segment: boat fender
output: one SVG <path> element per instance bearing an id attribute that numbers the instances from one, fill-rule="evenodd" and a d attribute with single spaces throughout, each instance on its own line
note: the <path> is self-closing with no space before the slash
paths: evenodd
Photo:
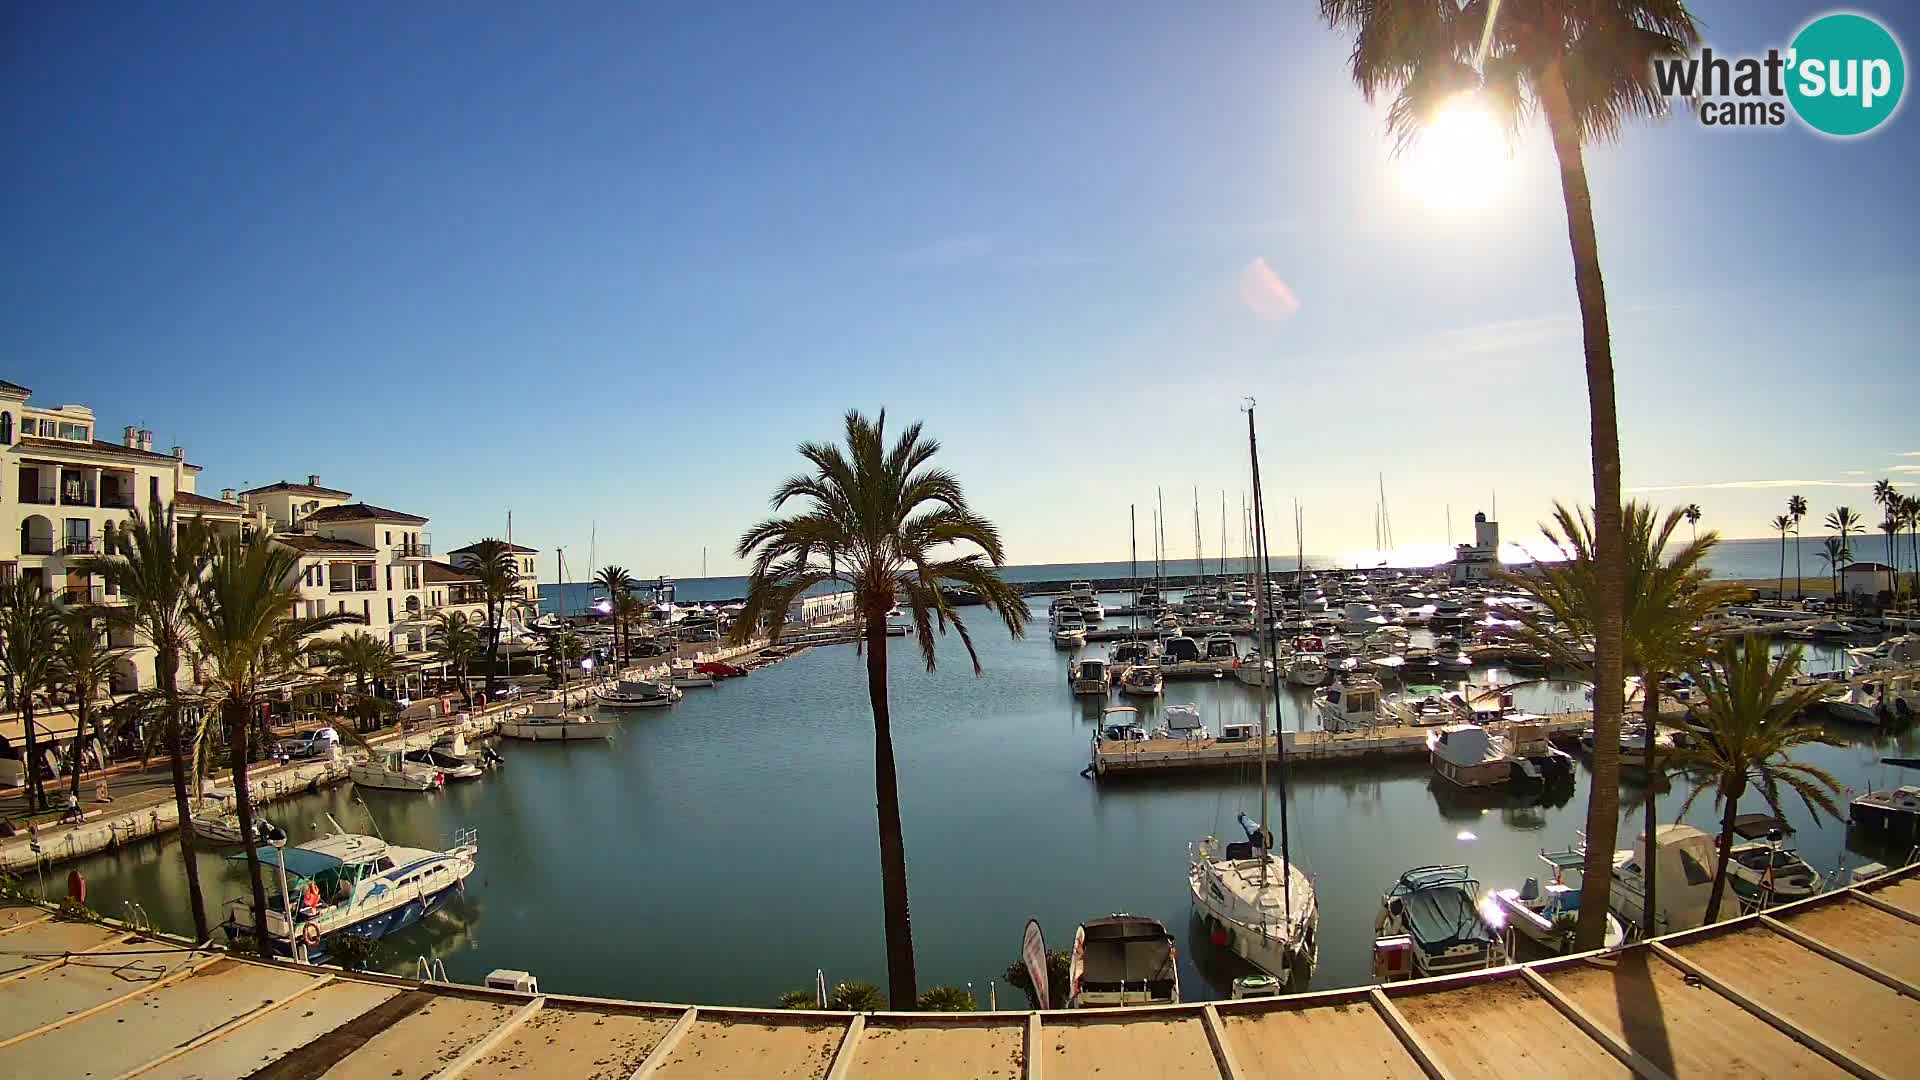
<path id="1" fill-rule="evenodd" d="M 1215 916 L 1208 916 L 1209 939 L 1216 947 L 1230 948 L 1233 942 L 1233 932 Z"/>
<path id="2" fill-rule="evenodd" d="M 67 883 L 67 892 L 69 899 L 84 905 L 87 891 L 86 881 L 83 875 L 76 869 L 69 872 Z"/>
<path id="3" fill-rule="evenodd" d="M 302 931 L 302 939 L 309 948 L 317 946 L 321 938 L 320 932 L 316 924 L 309 922 L 304 927 Z"/>

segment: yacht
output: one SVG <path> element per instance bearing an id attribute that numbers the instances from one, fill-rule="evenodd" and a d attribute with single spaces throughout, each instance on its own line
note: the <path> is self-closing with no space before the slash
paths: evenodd
<path id="1" fill-rule="evenodd" d="M 1305 637 L 1295 641 L 1295 647 L 1287 666 L 1286 676 L 1289 683 L 1299 686 L 1312 687 L 1319 686 L 1328 679 L 1329 670 L 1318 638 Z"/>
<path id="2" fill-rule="evenodd" d="M 266 920 L 269 936 L 277 954 L 323 963 L 331 941 L 342 932 L 375 939 L 406 929 L 443 906 L 473 872 L 477 855 L 477 834 L 466 829 L 456 836 L 454 846 L 444 851 L 390 845 L 381 838 L 337 831 L 314 841 L 282 848 L 263 845 L 256 850 L 268 887 Z M 231 942 L 253 934 L 254 912 L 250 897 L 230 901 L 224 928 Z M 313 883 L 322 902 L 315 908 L 303 908 L 300 900 L 308 883 Z M 229 860 L 245 860 L 245 851 L 229 856 Z M 288 916 L 288 895 L 295 910 Z"/>
<path id="3" fill-rule="evenodd" d="M 1154 634 L 1161 639 L 1166 639 L 1181 636 L 1184 631 L 1179 617 L 1169 614 L 1165 614 L 1155 618 L 1152 623 Z"/>
<path id="4" fill-rule="evenodd" d="M 1221 844 L 1211 835 L 1189 845 L 1189 884 L 1193 910 L 1205 926 L 1209 941 L 1285 983 L 1311 970 L 1317 958 L 1317 899 L 1311 879 L 1284 854 L 1270 850 L 1272 835 L 1242 813 L 1237 816 L 1248 840 Z"/>
<path id="5" fill-rule="evenodd" d="M 1504 786 L 1531 788 L 1572 780 L 1574 763 L 1569 755 L 1551 746 L 1542 727 L 1534 721 L 1508 721 L 1493 729 L 1470 723 L 1449 724 L 1427 735 L 1431 766 L 1438 775 L 1460 787 L 1477 788 Z"/>
<path id="6" fill-rule="evenodd" d="M 1204 739 L 1209 735 L 1197 707 L 1192 704 L 1171 704 L 1166 706 L 1163 714 L 1166 725 L 1154 733 L 1156 737 L 1164 737 L 1174 739 Z"/>
<path id="7" fill-rule="evenodd" d="M 1566 952 L 1571 924 L 1577 921 L 1581 903 L 1581 889 L 1565 882 L 1564 876 L 1567 871 L 1581 872 L 1584 857 L 1564 852 L 1542 852 L 1540 858 L 1554 871 L 1551 880 L 1544 884 L 1537 877 L 1527 877 L 1519 889 L 1503 889 L 1492 894 L 1491 899 L 1508 926 L 1538 947 L 1553 953 Z M 1602 948 L 1611 950 L 1625 943 L 1624 925 L 1610 911 L 1606 917 Z"/>
<path id="8" fill-rule="evenodd" d="M 1204 658 L 1211 661 L 1235 662 L 1238 658 L 1238 649 L 1237 644 L 1231 635 L 1226 633 L 1211 633 L 1203 640 Z"/>
<path id="9" fill-rule="evenodd" d="M 1479 885 L 1465 865 L 1432 865 L 1406 870 L 1383 896 L 1376 924 L 1376 938 L 1405 936 L 1412 942 L 1412 974 L 1416 978 L 1461 972 L 1496 966 L 1507 962 L 1500 936 L 1480 904 Z"/>
<path id="10" fill-rule="evenodd" d="M 1173 939 L 1161 922 L 1148 917 L 1120 913 L 1082 923 L 1076 932 L 1070 958 L 1067 1009 L 1176 1004 L 1180 1002 L 1177 956 Z"/>
<path id="11" fill-rule="evenodd" d="M 443 783 L 477 779 L 484 776 L 486 769 L 479 761 L 431 745 L 406 751 L 403 757 L 408 764 L 436 770 Z"/>
<path id="12" fill-rule="evenodd" d="M 1154 643 L 1146 641 L 1124 641 L 1115 644 L 1109 651 L 1108 659 L 1110 677 L 1117 681 L 1127 669 L 1134 665 L 1153 662 L 1156 656 Z"/>
<path id="13" fill-rule="evenodd" d="M 1381 685 L 1369 676 L 1353 675 L 1344 682 L 1329 685 L 1315 691 L 1312 696 L 1313 707 L 1323 730 L 1336 733 L 1374 729 L 1378 725 Z"/>
<path id="14" fill-rule="evenodd" d="M 1123 694 L 1138 696 L 1158 696 L 1164 687 L 1164 677 L 1160 667 L 1153 663 L 1143 663 L 1130 666 L 1120 680 L 1120 689 Z"/>
<path id="15" fill-rule="evenodd" d="M 1385 628 L 1391 621 L 1377 606 L 1370 602 L 1349 602 L 1344 607 L 1342 629 L 1349 633 L 1364 635 Z"/>
<path id="16" fill-rule="evenodd" d="M 378 752 L 368 761 L 355 761 L 349 764 L 348 777 L 358 788 L 403 791 L 426 792 L 439 790 L 444 784 L 444 777 L 436 767 L 407 760 L 404 750 L 395 749 Z"/>
<path id="17" fill-rule="evenodd" d="M 598 699 L 600 705 L 617 709 L 667 707 L 684 698 L 684 691 L 672 684 L 643 679 L 620 679 Z"/>
<path id="18" fill-rule="evenodd" d="M 534 741 L 573 741 L 611 738 L 617 726 L 610 721 L 596 718 L 569 707 L 562 700 L 534 701 L 525 711 L 501 722 L 498 731 L 502 737 Z"/>
<path id="19" fill-rule="evenodd" d="M 238 845 L 244 843 L 238 819 L 237 809 L 232 798 L 224 792 L 210 792 L 203 796 L 192 812 L 190 822 L 195 835 L 218 844 Z M 253 829 L 256 839 L 263 838 L 268 830 L 268 823 L 255 811 Z"/>
<path id="20" fill-rule="evenodd" d="M 1431 654 L 1433 665 L 1441 670 L 1455 672 L 1469 671 L 1472 659 L 1462 650 L 1459 640 L 1447 634 L 1436 638 Z"/>
<path id="21" fill-rule="evenodd" d="M 1263 687 L 1272 685 L 1276 666 L 1273 661 L 1265 658 L 1257 648 L 1250 648 L 1236 661 L 1233 671 L 1234 677 L 1244 685 Z"/>
<path id="22" fill-rule="evenodd" d="M 1106 697 L 1110 688 L 1108 665 L 1105 659 L 1097 657 L 1085 657 L 1069 665 L 1069 681 L 1073 695 Z"/>
<path id="23" fill-rule="evenodd" d="M 1181 635 L 1165 638 L 1161 644 L 1163 662 L 1171 664 L 1185 664 L 1200 661 L 1203 656 L 1199 643 L 1191 637 Z"/>

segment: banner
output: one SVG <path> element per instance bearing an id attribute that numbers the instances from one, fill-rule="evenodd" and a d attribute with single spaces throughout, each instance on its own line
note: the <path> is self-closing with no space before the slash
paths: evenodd
<path id="1" fill-rule="evenodd" d="M 1049 999 L 1050 985 L 1047 954 L 1040 924 L 1031 918 L 1025 928 L 1021 952 L 1022 958 L 1033 985 L 1039 1006 L 1043 1010 L 1051 1008 Z"/>

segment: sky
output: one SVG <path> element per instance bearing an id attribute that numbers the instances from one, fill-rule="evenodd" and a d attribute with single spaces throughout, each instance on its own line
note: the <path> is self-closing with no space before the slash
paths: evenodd
<path id="1" fill-rule="evenodd" d="M 1585 384 L 1563 204 L 1543 124 L 1453 170 L 1435 148 L 1400 155 L 1344 69 L 1350 44 L 1306 3 L 570 4 L 9 5 L 0 11 L 0 296 L 0 377 L 32 387 L 36 404 L 86 403 L 109 435 L 133 422 L 203 466 L 202 493 L 317 475 L 367 501 L 427 516 L 441 550 L 506 531 L 582 576 L 590 555 L 647 574 L 737 573 L 732 549 L 809 439 L 835 438 L 848 407 L 922 421 L 1017 564 L 1127 557 L 1132 504 L 1145 551 L 1156 492 L 1165 492 L 1169 555 L 1189 557 L 1196 500 L 1210 554 L 1248 486 L 1243 398 L 1255 398 L 1276 549 L 1293 549 L 1289 503 L 1301 503 L 1311 553 L 1371 547 L 1381 486 L 1399 543 L 1458 541 L 1495 502 L 1508 539 L 1525 539 L 1557 500 L 1591 499 Z M 1909 105 L 1871 137 L 1841 142 L 1803 129 L 1713 130 L 1685 112 L 1587 152 L 1611 314 L 1626 488 L 1663 506 L 1696 503 L 1725 536 L 1762 537 L 1792 491 L 1808 496 L 1816 519 L 1843 502 L 1877 523 L 1866 485 L 1883 475 L 1920 489 L 1914 191 L 1920 120 Z M 1781 45 L 1825 5 L 1700 0 L 1705 41 L 1724 54 Z M 1920 42 L 1920 9 L 1865 5 L 1907 43 Z"/>

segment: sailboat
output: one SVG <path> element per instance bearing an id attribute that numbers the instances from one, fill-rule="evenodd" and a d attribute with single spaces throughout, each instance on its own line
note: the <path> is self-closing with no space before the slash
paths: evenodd
<path id="1" fill-rule="evenodd" d="M 1189 883 L 1193 913 L 1204 922 L 1211 941 L 1286 984 L 1309 974 L 1317 958 L 1317 903 L 1312 880 L 1292 861 L 1287 826 L 1287 791 L 1283 785 L 1279 809 L 1280 834 L 1278 846 L 1265 824 L 1268 809 L 1267 758 L 1264 749 L 1268 731 L 1267 692 L 1260 694 L 1260 820 L 1250 819 L 1244 812 L 1237 815 L 1247 840 L 1222 844 L 1211 835 L 1189 845 Z M 1251 401 L 1247 407 L 1253 476 L 1256 584 L 1256 625 L 1266 637 L 1269 655 L 1273 647 L 1271 621 L 1267 616 L 1265 523 Z M 1284 784 L 1284 738 L 1277 738 Z M 1278 705 L 1278 680 L 1273 680 L 1276 709 Z"/>

